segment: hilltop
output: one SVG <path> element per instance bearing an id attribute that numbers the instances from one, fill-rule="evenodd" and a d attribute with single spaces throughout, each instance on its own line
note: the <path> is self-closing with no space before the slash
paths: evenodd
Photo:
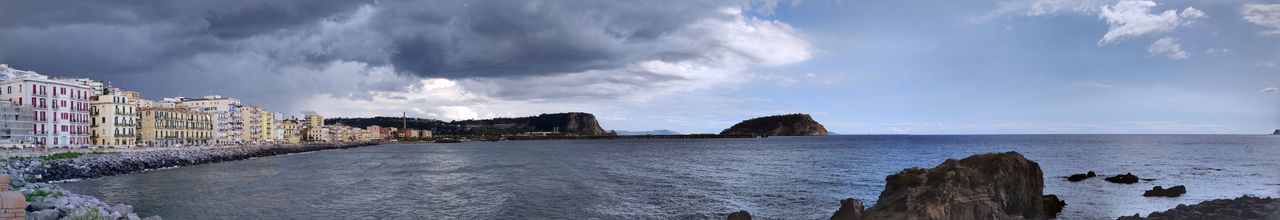
<path id="1" fill-rule="evenodd" d="M 756 118 L 744 121 L 734 125 L 720 133 L 722 135 L 742 135 L 765 136 L 826 136 L 828 133 L 824 126 L 817 122 L 808 114 L 790 114 L 786 115 L 779 115 Z"/>

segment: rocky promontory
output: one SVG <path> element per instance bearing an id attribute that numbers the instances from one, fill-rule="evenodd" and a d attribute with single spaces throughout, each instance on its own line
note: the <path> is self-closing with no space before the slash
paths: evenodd
<path id="1" fill-rule="evenodd" d="M 809 114 L 788 114 L 755 118 L 738 123 L 720 133 L 722 135 L 735 135 L 766 136 L 827 136 L 828 132 L 823 125 L 817 122 Z"/>
<path id="2" fill-rule="evenodd" d="M 886 177 L 886 187 L 873 207 L 864 210 L 862 202 L 855 199 L 847 199 L 840 202 L 841 206 L 832 216 L 831 220 L 894 219 L 1039 219 L 1052 218 L 1067 204 L 1053 195 L 1043 195 L 1043 176 L 1039 165 L 1015 152 L 974 155 L 960 160 L 950 159 L 931 169 L 911 168 Z"/>

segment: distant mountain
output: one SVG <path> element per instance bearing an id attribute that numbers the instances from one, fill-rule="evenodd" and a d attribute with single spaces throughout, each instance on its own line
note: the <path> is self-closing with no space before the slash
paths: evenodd
<path id="1" fill-rule="evenodd" d="M 605 134 L 594 116 L 589 113 L 572 112 L 570 113 L 542 114 L 537 116 L 514 118 L 501 118 L 474 120 L 454 121 L 447 122 L 438 120 L 414 118 L 407 119 L 407 127 L 412 129 L 429 130 L 438 135 L 511 135 L 529 132 L 559 132 L 571 134 L 592 136 Z M 375 117 L 371 118 L 333 118 L 324 120 L 326 124 L 340 124 L 348 126 L 363 128 L 373 125 L 398 128 L 402 127 L 402 119 L 397 117 Z"/>
<path id="2" fill-rule="evenodd" d="M 667 130 L 663 129 L 663 130 L 640 131 L 616 131 L 618 135 L 680 135 L 682 134 L 671 130 Z"/>
<path id="3" fill-rule="evenodd" d="M 1272 134 L 1273 135 L 1280 135 L 1280 129 L 1276 129 Z"/>
<path id="4" fill-rule="evenodd" d="M 788 115 L 779 115 L 757 118 L 744 121 L 734 125 L 720 133 L 722 135 L 742 135 L 765 136 L 826 136 L 828 133 L 824 126 L 812 119 L 811 115 L 803 114 L 790 114 Z"/>

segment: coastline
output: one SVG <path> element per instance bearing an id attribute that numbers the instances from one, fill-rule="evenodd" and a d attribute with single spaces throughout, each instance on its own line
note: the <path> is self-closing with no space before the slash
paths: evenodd
<path id="1" fill-rule="evenodd" d="M 9 177 L 9 184 L 27 198 L 26 215 L 28 219 L 59 219 L 79 215 L 97 215 L 111 219 L 140 219 L 130 206 L 126 204 L 110 205 L 92 196 L 78 194 L 63 189 L 51 183 L 96 178 L 155 170 L 249 159 L 336 149 L 345 149 L 383 144 L 379 142 L 354 142 L 350 143 L 336 143 L 289 145 L 273 145 L 230 147 L 177 148 L 153 150 L 140 149 L 116 154 L 87 154 L 74 158 L 46 160 L 35 157 L 18 156 L 5 158 L 1 171 Z M 151 216 L 144 219 L 162 219 L 158 216 Z"/>

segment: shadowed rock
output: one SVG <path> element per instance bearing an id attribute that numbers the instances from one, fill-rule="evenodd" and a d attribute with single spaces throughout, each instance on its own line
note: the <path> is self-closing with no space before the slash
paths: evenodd
<path id="1" fill-rule="evenodd" d="M 862 220 L 864 213 L 864 206 L 861 200 L 854 199 L 851 198 L 840 201 L 841 206 L 833 215 L 830 220 Z"/>
<path id="2" fill-rule="evenodd" d="M 874 206 L 867 210 L 864 219 L 1039 219 L 1048 216 L 1045 211 L 1042 195 L 1043 186 L 1043 174 L 1038 164 L 1024 158 L 1021 154 L 1014 152 L 976 155 L 960 160 L 950 159 L 931 169 L 911 168 L 887 177 L 885 189 Z"/>
<path id="3" fill-rule="evenodd" d="M 1126 184 L 1131 184 L 1136 183 L 1140 180 L 1139 179 L 1138 177 L 1130 173 L 1126 173 L 1126 174 L 1106 178 L 1105 180 L 1109 182 L 1115 183 Z"/>
<path id="4" fill-rule="evenodd" d="M 1059 199 L 1056 195 L 1044 195 L 1042 198 L 1042 202 L 1044 207 L 1045 213 L 1045 217 L 1050 218 L 1054 218 L 1064 209 L 1067 204 L 1063 200 Z"/>
<path id="5" fill-rule="evenodd" d="M 1148 197 L 1179 197 L 1187 192 L 1185 186 L 1179 185 L 1166 189 L 1165 189 L 1160 186 L 1155 186 L 1152 190 L 1148 190 L 1144 192 L 1143 196 Z"/>
<path id="6" fill-rule="evenodd" d="M 748 212 L 744 210 L 740 210 L 740 211 L 728 214 L 727 220 L 751 220 L 752 218 L 749 212 Z"/>
<path id="7" fill-rule="evenodd" d="M 1095 177 L 1097 175 L 1092 171 L 1090 171 L 1085 174 L 1074 174 L 1072 175 L 1067 178 L 1068 181 L 1075 182 L 1082 181 L 1089 178 Z"/>

